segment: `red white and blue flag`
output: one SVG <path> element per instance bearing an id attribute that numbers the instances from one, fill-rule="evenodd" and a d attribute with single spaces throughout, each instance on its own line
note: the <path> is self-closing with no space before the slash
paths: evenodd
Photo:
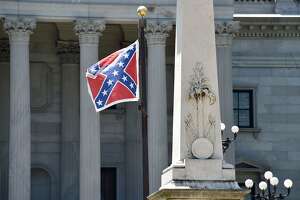
<path id="1" fill-rule="evenodd" d="M 139 54 L 139 44 L 137 40 L 136 42 L 125 48 L 111 54 L 88 68 L 86 74 L 87 81 L 89 92 L 97 112 L 101 111 L 113 105 L 124 102 L 135 101 L 139 101 L 139 77 L 138 79 L 139 72 L 138 68 L 139 64 L 138 62 Z"/>

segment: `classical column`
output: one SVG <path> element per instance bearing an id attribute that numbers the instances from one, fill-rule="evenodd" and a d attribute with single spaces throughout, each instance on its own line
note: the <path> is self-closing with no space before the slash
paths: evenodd
<path id="1" fill-rule="evenodd" d="M 10 68 L 9 65 L 10 54 L 9 49 L 9 39 L 0 40 L 0 98 L 0 111 L 1 109 L 0 116 L 0 131 L 1 129 L 0 138 L 0 151 L 6 155 L 1 159 L 0 167 L 0 192 L 0 199 L 8 199 L 8 184 L 1 184 L 2 183 L 8 183 L 8 161 L 9 159 L 6 152 L 8 152 L 9 146 L 9 124 L 10 120 L 8 116 L 10 111 L 9 106 L 10 105 L 9 98 L 10 91 L 9 90 L 9 80 L 10 82 L 9 73 Z"/>
<path id="2" fill-rule="evenodd" d="M 31 125 L 30 102 L 30 79 L 29 56 L 29 43 L 30 35 L 35 27 L 36 24 L 34 19 L 22 17 L 6 17 L 4 23 L 4 30 L 9 34 L 10 48 L 10 124 L 9 147 L 9 200 L 30 200 L 30 189 L 31 167 Z"/>
<path id="3" fill-rule="evenodd" d="M 239 27 L 239 23 L 234 21 L 216 21 L 215 24 L 216 40 L 217 52 L 218 74 L 218 79 L 220 100 L 221 116 L 221 120 L 226 126 L 224 137 L 232 137 L 231 128 L 234 124 L 233 119 L 233 97 L 232 74 L 232 43 L 233 33 L 237 31 Z M 225 155 L 225 160 L 230 163 L 234 164 L 234 147 L 232 144 L 230 148 Z"/>
<path id="4" fill-rule="evenodd" d="M 101 170 L 100 147 L 100 123 L 99 114 L 95 112 L 95 110 L 89 95 L 85 76 L 87 68 L 98 61 L 98 49 L 99 37 L 105 28 L 105 25 L 103 21 L 87 20 L 77 20 L 74 30 L 79 37 L 80 53 L 80 200 L 101 200 L 101 178 L 100 174 Z"/>
<path id="5" fill-rule="evenodd" d="M 143 199 L 143 161 L 142 163 L 143 155 L 142 141 L 141 126 L 141 112 L 138 111 L 138 104 L 135 102 L 126 103 L 126 137 L 125 142 L 126 164 L 126 199 L 131 200 L 136 200 Z"/>
<path id="6" fill-rule="evenodd" d="M 58 54 L 60 58 L 61 65 L 62 71 L 62 122 L 61 145 L 61 199 L 66 200 L 74 200 L 79 199 L 79 43 L 72 41 L 58 41 L 57 45 L 58 49 Z"/>
<path id="7" fill-rule="evenodd" d="M 147 100 L 148 122 L 148 148 L 149 170 L 149 192 L 150 194 L 158 190 L 161 185 L 161 174 L 164 168 L 166 168 L 168 164 L 168 155 L 167 122 L 167 111 L 166 78 L 166 38 L 168 37 L 168 33 L 172 28 L 172 24 L 164 21 L 151 21 L 149 20 L 145 29 L 148 49 L 147 50 L 148 54 L 147 75 Z"/>

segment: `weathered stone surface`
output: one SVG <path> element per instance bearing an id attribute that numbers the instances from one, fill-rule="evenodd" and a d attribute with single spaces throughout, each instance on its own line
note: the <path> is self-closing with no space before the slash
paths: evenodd
<path id="1" fill-rule="evenodd" d="M 60 162 L 61 166 L 61 193 L 60 198 L 66 200 L 74 200 L 79 198 L 79 89 L 79 66 L 78 62 L 79 52 L 78 54 L 79 48 L 78 43 L 67 41 L 59 42 L 58 46 L 59 50 L 58 54 L 59 54 L 61 59 L 62 77 L 62 114 L 61 153 L 61 158 Z"/>
<path id="2" fill-rule="evenodd" d="M 167 102 L 166 79 L 166 41 L 169 32 L 172 28 L 172 23 L 169 21 L 164 21 L 160 22 L 156 20 L 149 20 L 145 29 L 147 44 L 148 65 L 147 66 L 147 91 L 148 135 L 149 183 L 149 192 L 152 193 L 159 189 L 161 183 L 160 179 L 161 173 L 168 164 L 168 152 L 167 117 Z"/>
<path id="3" fill-rule="evenodd" d="M 30 79 L 29 56 L 29 45 L 30 35 L 36 27 L 35 19 L 22 17 L 7 17 L 4 22 L 4 30 L 9 34 L 10 48 L 10 124 L 9 147 L 9 192 L 8 199 L 11 200 L 21 199 L 28 200 L 30 199 L 30 181 L 31 159 L 31 123 L 30 100 Z"/>
<path id="4" fill-rule="evenodd" d="M 242 30 L 233 40 L 233 77 L 235 86 L 244 87 L 253 87 L 256 91 L 255 114 L 257 122 L 257 128 L 262 130 L 254 137 L 251 131 L 247 132 L 241 132 L 236 143 L 237 161 L 244 160 L 250 160 L 260 165 L 264 164 L 280 177 L 291 177 L 298 186 L 300 181 L 299 165 L 296 160 L 299 150 L 299 115 L 298 117 L 300 97 L 297 89 L 282 95 L 277 95 L 290 86 L 299 86 L 300 62 L 299 19 L 290 17 L 259 18 L 248 17 L 241 20 Z M 25 14 L 35 16 L 39 19 L 36 29 L 30 40 L 30 63 L 46 63 L 50 70 L 49 76 L 51 82 L 47 92 L 51 94 L 49 100 L 51 108 L 56 101 L 55 109 L 42 109 L 43 113 L 32 113 L 32 165 L 46 168 L 51 177 L 52 189 L 51 200 L 59 199 L 61 183 L 60 155 L 62 149 L 61 136 L 62 118 L 61 113 L 63 105 L 58 100 L 62 98 L 61 83 L 58 78 L 62 71 L 53 71 L 54 67 L 60 68 L 60 59 L 56 52 L 57 40 L 73 40 L 78 42 L 78 38 L 72 30 L 73 26 L 72 20 L 79 16 L 93 18 L 103 17 L 109 20 L 109 31 L 105 31 L 100 42 L 101 56 L 107 55 L 123 45 L 135 40 L 137 35 L 136 24 L 136 11 L 137 0 L 129 0 L 120 6 L 120 0 L 75 1 L 63 0 L 52 1 L 48 0 L 32 1 L 1 1 L 0 12 L 2 16 L 7 15 Z M 141 164 L 141 159 L 136 157 L 131 150 L 142 143 L 132 141 L 127 143 L 124 133 L 131 130 L 130 126 L 126 127 L 122 116 L 127 115 L 129 120 L 137 118 L 121 109 L 116 112 L 110 111 L 101 114 L 101 166 L 117 167 L 117 187 L 118 199 L 123 200 L 127 197 L 131 199 L 142 199 L 138 197 L 134 198 L 127 189 L 127 183 L 133 183 L 133 177 L 123 172 L 128 170 L 136 176 L 135 171 L 131 166 Z M 8 35 L 0 28 L 0 38 L 6 43 L 0 49 L 0 94 L 0 130 L 1 146 L 0 150 L 1 180 L 0 199 L 8 200 L 8 161 L 9 103 L 9 51 Z M 274 13 L 275 0 L 255 0 L 251 1 L 239 0 L 214 0 L 216 17 L 231 21 L 233 12 L 238 13 L 260 14 Z M 149 18 L 168 19 L 175 22 L 175 0 L 146 1 L 153 6 L 153 10 L 149 14 Z M 167 76 L 173 77 L 174 50 L 174 32 L 171 32 L 167 42 Z M 172 107 L 173 96 L 169 95 L 167 104 L 169 108 L 168 112 L 169 126 L 172 127 Z M 289 200 L 298 200 L 300 190 L 294 189 Z M 225 55 L 226 42 L 226 38 L 222 38 L 221 54 Z M 139 195 L 142 195 L 142 183 L 138 189 L 135 182 L 130 191 L 139 190 Z M 31 101 L 38 101 L 43 98 L 46 91 L 42 91 L 43 95 L 39 97 L 33 96 Z M 173 78 L 168 80 L 168 90 L 173 90 Z M 71 30 L 60 28 L 66 25 Z M 223 57 L 221 62 L 230 62 Z M 37 77 L 31 77 L 31 82 L 35 81 Z M 84 2 L 93 2 L 96 4 L 84 4 Z M 172 129 L 167 128 L 171 137 Z M 169 147 L 173 146 L 169 137 Z M 72 58 L 78 62 L 78 56 Z M 127 147 L 125 158 L 125 143 Z M 56 81 L 51 80 L 54 75 Z M 41 89 L 46 88 L 43 83 Z M 246 179 L 238 179 L 242 182 Z M 279 86 L 281 91 L 276 90 Z"/>
<path id="5" fill-rule="evenodd" d="M 173 127 L 173 150 L 172 165 L 163 172 L 162 179 L 162 188 L 167 186 L 174 180 L 235 180 L 234 169 L 223 169 L 223 157 L 220 126 L 220 114 L 219 99 L 217 66 L 216 57 L 215 30 L 214 21 L 213 2 L 209 0 L 202 1 L 194 0 L 188 0 L 184 1 L 177 0 L 177 7 L 176 45 L 175 60 L 174 102 Z M 222 26 L 218 26 L 218 31 L 223 34 L 227 29 Z M 193 19 L 203 19 L 197 23 L 193 23 Z M 206 12 L 197 12 L 198 9 Z"/>
<path id="6" fill-rule="evenodd" d="M 101 199 L 101 183 L 100 168 L 101 164 L 100 149 L 100 114 L 95 112 L 94 106 L 91 101 L 88 92 L 85 75 L 87 68 L 98 61 L 98 49 L 99 37 L 106 26 L 103 21 L 85 20 L 77 20 L 74 30 L 79 37 L 80 55 L 80 120 L 80 178 L 80 200 L 84 200 Z"/>
<path id="7" fill-rule="evenodd" d="M 153 194 L 148 197 L 149 200 L 175 200 L 173 199 L 180 200 L 243 200 L 245 195 L 247 194 L 247 191 L 238 190 L 238 189 L 234 190 L 234 189 L 230 190 L 222 189 L 201 189 L 184 188 L 186 189 L 180 188 L 182 189 L 163 189 Z M 216 186 L 212 186 L 212 188 L 216 188 Z M 211 184 L 214 185 L 214 183 Z"/>
<path id="8" fill-rule="evenodd" d="M 178 1 L 177 18 L 177 32 L 175 63 L 174 107 L 173 146 L 173 163 L 181 161 L 185 158 L 189 157 L 190 146 L 194 140 L 192 137 L 208 137 L 214 145 L 214 153 L 212 157 L 216 159 L 222 159 L 221 141 L 220 134 L 220 116 L 218 88 L 217 73 L 215 40 L 214 31 L 212 2 L 208 1 L 194 1 L 190 0 L 189 2 Z M 196 24 L 192 23 L 193 18 L 201 18 L 205 19 Z M 207 126 L 209 121 L 213 122 L 213 127 Z M 205 10 L 205 13 L 195 11 L 195 9 Z M 203 99 L 198 98 L 197 94 L 202 95 Z M 198 53 L 200 49 L 206 50 Z M 198 118 L 198 114 L 202 117 Z M 211 132 L 206 135 L 210 130 Z M 207 88 L 207 90 L 201 90 Z"/>
<path id="9" fill-rule="evenodd" d="M 236 21 L 232 21 L 228 20 L 224 21 L 217 20 L 215 23 L 216 41 L 218 73 L 219 92 L 220 98 L 221 120 L 227 127 L 223 132 L 223 138 L 232 137 L 231 127 L 234 125 L 233 118 L 233 103 L 232 105 L 233 100 L 232 89 L 233 89 L 232 82 L 232 42 L 234 33 L 238 32 L 239 28 L 239 23 Z M 235 162 L 235 154 L 234 146 L 232 143 L 223 158 L 228 162 L 234 164 Z"/>
<path id="10" fill-rule="evenodd" d="M 236 158 L 237 162 L 246 161 L 250 161 L 263 166 L 270 167 L 271 171 L 282 180 L 289 177 L 295 182 L 299 182 L 299 161 L 297 161 L 299 153 L 299 116 L 300 111 L 299 104 L 300 100 L 298 78 L 300 73 L 299 66 L 299 56 L 294 56 L 300 54 L 299 41 L 296 37 L 288 39 L 281 36 L 276 38 L 275 36 L 271 39 L 263 38 L 259 40 L 255 40 L 253 38 L 238 38 L 233 41 L 233 79 L 235 87 L 248 88 L 253 88 L 255 92 L 254 103 L 254 113 L 255 127 L 262 130 L 256 134 L 241 132 L 236 145 Z M 299 192 L 295 189 L 289 198 L 292 200 L 298 198 Z M 273 25 L 279 24 L 275 22 Z"/>

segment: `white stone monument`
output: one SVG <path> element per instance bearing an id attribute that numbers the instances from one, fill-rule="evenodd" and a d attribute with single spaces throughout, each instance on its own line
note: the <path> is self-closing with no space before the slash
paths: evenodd
<path id="1" fill-rule="evenodd" d="M 220 125 L 220 112 L 218 88 L 214 21 L 213 0 L 177 0 L 176 52 L 175 55 L 175 73 L 173 127 L 173 141 L 172 162 L 171 166 L 164 170 L 162 176 L 162 185 L 159 191 L 149 196 L 149 200 L 172 199 L 211 199 L 242 199 L 245 194 L 239 187 L 235 180 L 235 173 L 233 167 L 225 168 L 223 160 L 222 143 Z"/>

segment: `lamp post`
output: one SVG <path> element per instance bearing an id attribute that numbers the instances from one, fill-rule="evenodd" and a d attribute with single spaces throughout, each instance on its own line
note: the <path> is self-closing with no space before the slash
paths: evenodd
<path id="1" fill-rule="evenodd" d="M 293 184 L 292 180 L 288 179 L 285 180 L 283 185 L 287 190 L 287 192 L 283 194 L 282 193 L 278 193 L 277 191 L 279 180 L 277 177 L 274 177 L 272 172 L 271 171 L 267 171 L 264 175 L 265 181 L 261 181 L 258 186 L 259 190 L 260 191 L 256 191 L 253 180 L 249 179 L 246 180 L 245 183 L 246 188 L 251 189 L 251 200 L 280 200 L 284 199 L 290 195 L 291 189 L 293 185 Z"/>
<path id="2" fill-rule="evenodd" d="M 229 138 L 228 136 L 225 140 L 222 140 L 223 153 L 225 153 L 228 148 L 229 148 L 230 144 L 236 140 L 237 139 L 237 135 L 239 131 L 239 127 L 237 126 L 233 126 L 231 127 L 231 131 L 233 134 L 233 138 Z M 221 131 L 222 135 L 223 135 L 226 128 L 225 124 L 223 123 L 221 123 Z"/>

